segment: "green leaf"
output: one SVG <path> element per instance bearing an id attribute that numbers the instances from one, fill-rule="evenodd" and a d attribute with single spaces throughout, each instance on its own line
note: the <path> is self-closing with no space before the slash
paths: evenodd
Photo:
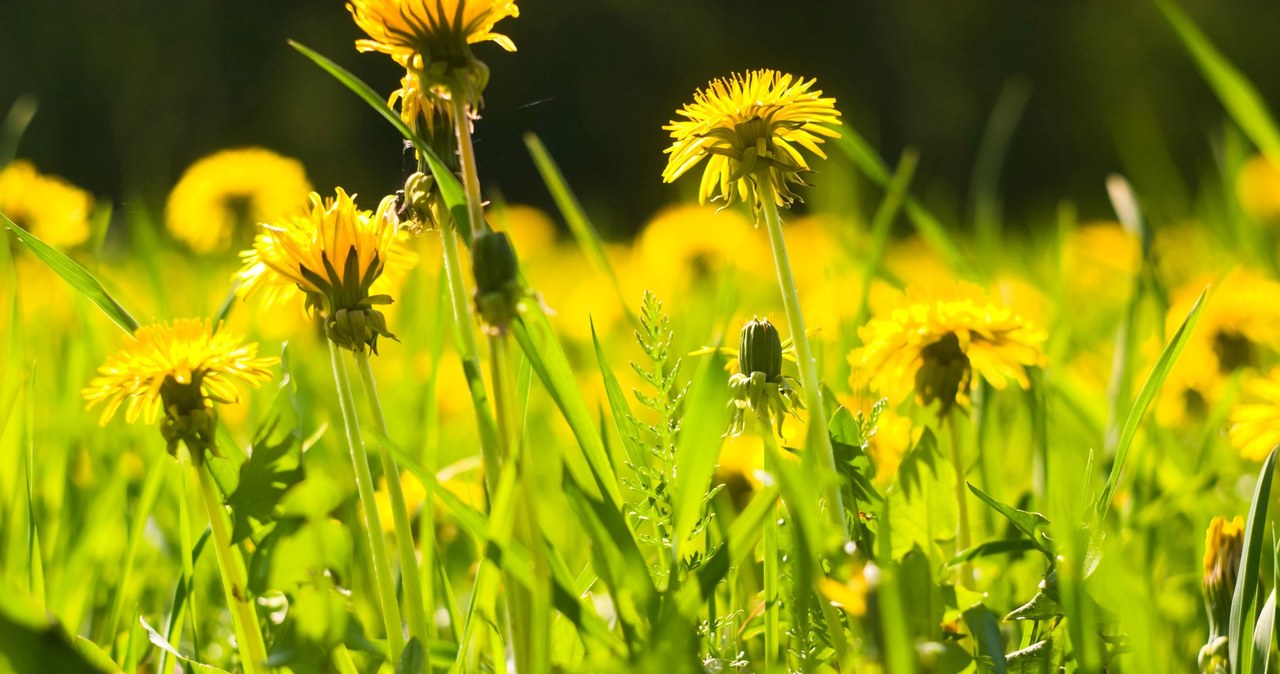
<path id="1" fill-rule="evenodd" d="M 1207 287 L 1197 299 L 1191 310 L 1167 345 L 1145 381 L 1126 418 L 1116 448 L 1114 462 L 1105 487 L 1096 504 L 1095 511 L 1099 519 L 1106 517 L 1118 486 L 1126 459 L 1139 425 L 1146 411 L 1163 385 L 1178 357 L 1188 341 L 1203 311 Z"/>
<path id="2" fill-rule="evenodd" d="M 32 234 L 19 227 L 7 217 L 0 213 L 0 221 L 42 261 L 80 293 L 96 305 L 114 322 L 127 332 L 132 333 L 138 329 L 139 323 L 123 306 L 110 295 L 96 278 L 80 265 L 62 253 L 51 247 Z"/>
<path id="3" fill-rule="evenodd" d="M 261 428 L 253 443 L 253 450 L 249 457 L 240 467 L 240 476 L 236 489 L 226 500 L 226 504 L 232 508 L 235 520 L 232 535 L 233 542 L 242 541 L 253 532 L 253 521 L 262 526 L 275 520 L 277 509 L 287 491 L 302 480 L 304 475 L 300 453 L 292 451 L 297 445 L 296 438 L 291 432 L 281 439 L 271 440 L 276 424 L 270 423 Z"/>
<path id="4" fill-rule="evenodd" d="M 427 661 L 426 652 L 421 642 L 417 637 L 413 637 L 407 644 L 401 656 L 394 669 L 394 674 L 424 674 L 427 670 Z"/>
<path id="5" fill-rule="evenodd" d="M 727 375 L 715 359 L 704 359 L 700 364 L 687 398 L 683 426 L 678 435 L 675 475 L 672 485 L 672 519 L 673 523 L 672 542 L 677 550 L 684 545 L 702 516 L 706 504 L 705 497 L 714 473 L 725 430 L 728 426 L 729 416 L 726 405 L 727 387 Z"/>
<path id="6" fill-rule="evenodd" d="M 959 553 L 948 562 L 946 566 L 951 567 L 980 558 L 989 556 L 1022 552 L 1039 548 L 1033 540 L 1019 538 L 986 542 L 972 547 Z"/>
<path id="7" fill-rule="evenodd" d="M 1050 620 L 1065 615 L 1062 606 L 1044 591 L 1039 591 L 1031 600 L 1006 615 L 1004 620 L 1008 621 L 1025 620 L 1039 621 Z"/>
<path id="8" fill-rule="evenodd" d="M 410 141 L 418 152 L 426 161 L 465 244 L 469 246 L 472 239 L 465 194 L 457 178 L 423 138 L 414 132 L 386 102 L 385 98 L 376 93 L 372 88 L 350 72 L 326 57 L 291 39 L 289 45 L 318 65 L 368 104 L 392 124 L 404 138 Z"/>
<path id="9" fill-rule="evenodd" d="M 594 267 L 608 279 L 624 312 L 635 326 L 638 322 L 624 294 L 615 270 L 609 260 L 598 232 L 590 221 L 574 193 L 569 186 L 560 170 L 542 142 L 533 132 L 524 135 L 524 141 L 543 180 L 576 240 Z"/>
<path id="10" fill-rule="evenodd" d="M 1195 61 L 1204 77 L 1230 115 L 1255 145 L 1274 162 L 1280 162 L 1280 133 L 1262 97 L 1252 84 L 1221 54 L 1178 5 L 1171 0 L 1153 0 Z"/>
<path id="11" fill-rule="evenodd" d="M 1038 528 L 1049 524 L 1049 520 L 1040 513 L 1021 510 L 1002 503 L 970 483 L 966 483 L 970 491 L 990 507 L 1010 521 L 1015 527 L 1029 538 L 1032 545 L 1041 551 L 1052 561 L 1054 556 L 1052 551 L 1037 533 Z"/>
<path id="12" fill-rule="evenodd" d="M 1268 506 L 1275 469 L 1277 450 L 1273 449 L 1265 461 L 1259 474 L 1245 530 L 1245 536 L 1237 581 L 1233 596 L 1229 628 L 1229 651 L 1233 674 L 1249 673 L 1253 671 L 1252 664 L 1253 649 L 1246 645 L 1246 636 L 1254 633 L 1255 609 L 1260 585 L 1259 572 L 1262 551 L 1265 545 L 1265 526 Z"/>
<path id="13" fill-rule="evenodd" d="M 1275 634 L 1274 628 L 1276 607 L 1276 591 L 1273 587 L 1258 617 L 1252 641 L 1253 660 L 1255 671 L 1265 673 L 1271 671 L 1270 662 Z"/>
<path id="14" fill-rule="evenodd" d="M 962 616 L 977 645 L 975 658 L 986 662 L 988 667 L 979 670 L 987 669 L 998 674 L 1005 674 L 1007 670 L 1004 645 L 997 617 L 991 610 L 982 604 L 976 604 L 963 611 Z"/>
<path id="15" fill-rule="evenodd" d="M 139 616 L 139 622 L 146 632 L 151 643 L 192 668 L 192 670 L 200 674 L 228 674 L 226 671 L 194 660 L 182 654 L 143 619 Z"/>
<path id="16" fill-rule="evenodd" d="M 592 321 L 591 332 L 597 361 L 605 388 L 607 401 L 613 418 L 613 422 L 629 460 L 633 466 L 643 466 L 648 464 L 645 452 L 639 441 L 639 431 L 622 388 L 605 354 Z"/>

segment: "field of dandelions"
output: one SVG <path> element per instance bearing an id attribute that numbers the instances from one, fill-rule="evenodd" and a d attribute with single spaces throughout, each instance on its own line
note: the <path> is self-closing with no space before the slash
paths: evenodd
<path id="1" fill-rule="evenodd" d="M 1078 222 L 1066 193 L 1056 219 L 1024 233 L 1004 232 L 991 208 L 967 222 L 942 222 L 911 190 L 916 153 L 880 158 L 813 78 L 771 70 L 724 73 L 652 122 L 671 134 L 663 182 L 698 184 L 698 200 L 658 212 L 633 241 L 603 241 L 544 145 L 526 136 L 528 156 L 560 210 L 552 214 L 493 198 L 472 147 L 492 61 L 521 58 L 502 27 L 520 19 L 516 0 L 350 0 L 346 9 L 365 35 L 348 54 L 319 54 L 295 42 L 319 79 L 351 91 L 401 132 L 409 145 L 385 148 L 388 163 L 416 156 L 418 169 L 397 193 L 349 195 L 342 185 L 312 185 L 302 164 L 264 148 L 230 148 L 195 162 L 172 188 L 163 212 L 119 211 L 19 155 L 0 158 L 0 671 L 31 672 L 871 672 L 1274 672 L 1280 550 L 1270 506 L 1280 420 L 1280 274 L 1280 130 L 1251 86 L 1171 0 L 1155 2 L 1221 102 L 1226 131 L 1194 205 L 1177 213 L 1117 175 L 1105 177 L 1115 221 Z M 403 75 L 399 91 L 373 91 L 342 67 L 362 57 Z M 855 213 L 801 206 L 811 193 L 858 188 L 875 196 Z M 0 149 L 15 148 L 32 111 L 21 102 L 7 113 Z"/>

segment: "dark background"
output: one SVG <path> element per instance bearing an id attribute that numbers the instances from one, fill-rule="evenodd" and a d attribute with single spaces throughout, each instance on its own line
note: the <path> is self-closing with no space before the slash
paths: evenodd
<path id="1" fill-rule="evenodd" d="M 1049 213 L 1062 198 L 1074 199 L 1085 217 L 1107 216 L 1104 175 L 1123 169 L 1146 191 L 1181 200 L 1212 170 L 1214 138 L 1220 135 L 1225 114 L 1152 4 L 1144 1 L 949 0 L 525 0 L 520 18 L 499 25 L 520 48 L 512 55 L 489 43 L 475 49 L 493 71 L 477 141 L 483 182 L 510 201 L 552 206 L 520 140 L 526 130 L 540 134 L 602 229 L 616 236 L 632 232 L 654 211 L 694 189 L 697 179 L 675 189 L 660 182 L 667 138 L 661 127 L 707 79 L 745 68 L 772 67 L 815 77 L 849 119 L 892 162 L 907 145 L 922 152 L 915 189 L 954 224 L 964 218 L 977 146 L 1001 90 L 1013 79 L 1029 87 L 1031 94 L 999 182 L 1010 221 L 1025 224 Z M 339 184 L 370 197 L 394 191 L 406 165 L 395 130 L 284 42 L 291 37 L 328 55 L 385 93 L 398 86 L 397 68 L 382 55 L 356 53 L 351 43 L 361 35 L 339 0 L 0 0 L 0 112 L 22 94 L 33 94 L 41 106 L 18 154 L 106 198 L 158 206 L 188 163 L 219 148 L 257 144 L 303 160 L 316 187 L 324 192 Z M 1183 0 L 1192 17 L 1274 106 L 1280 104 L 1280 4 L 1270 0 Z"/>

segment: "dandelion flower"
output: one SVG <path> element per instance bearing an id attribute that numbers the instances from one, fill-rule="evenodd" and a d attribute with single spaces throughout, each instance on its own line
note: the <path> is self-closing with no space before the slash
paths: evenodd
<path id="1" fill-rule="evenodd" d="M 301 163 L 262 148 L 251 147 L 221 151 L 198 160 L 186 170 L 170 194 L 166 206 L 166 225 L 172 235 L 197 253 L 213 253 L 229 250 L 238 231 L 248 233 L 256 223 L 270 221 L 302 208 L 311 189 Z"/>
<path id="2" fill-rule="evenodd" d="M 1030 384 L 1026 368 L 1043 365 L 1044 356 L 1041 348 L 1046 336 L 1043 331 L 1004 306 L 993 303 L 982 289 L 969 283 L 947 283 L 930 286 L 910 286 L 886 317 L 875 318 L 858 332 L 865 345 L 850 354 L 849 360 L 853 368 L 854 391 L 867 386 L 896 403 L 913 390 L 922 405 L 940 401 L 940 413 L 948 410 L 954 403 L 967 404 L 974 373 L 1001 390 L 1012 380 L 1025 390 Z"/>
<path id="3" fill-rule="evenodd" d="M 338 187 L 335 198 L 324 200 L 316 193 L 310 193 L 308 207 L 304 212 L 262 225 L 252 249 L 242 252 L 243 266 L 236 276 L 242 298 L 263 290 L 269 302 L 286 302 L 300 290 L 304 296 L 306 309 L 323 317 L 328 336 L 341 346 L 360 352 L 367 346 L 376 351 L 377 336 L 394 337 L 387 331 L 383 315 L 373 307 L 392 303 L 388 294 L 375 294 L 375 285 L 387 270 L 399 275 L 416 264 L 416 256 L 404 246 L 394 209 L 395 197 L 385 197 L 376 212 L 360 211 L 351 196 Z"/>
<path id="4" fill-rule="evenodd" d="M 178 440 L 212 443 L 216 415 L 213 403 L 232 403 L 238 399 L 237 383 L 257 387 L 272 377 L 269 368 L 279 361 L 275 357 L 257 357 L 258 346 L 203 319 L 181 319 L 170 323 L 163 322 L 138 329 L 98 370 L 98 374 L 82 392 L 90 407 L 103 403 L 100 424 L 105 425 L 127 401 L 125 417 L 130 424 L 139 420 L 153 425 L 163 412 L 162 430 L 173 451 Z"/>
<path id="5" fill-rule="evenodd" d="M 1242 208 L 1250 217 L 1267 224 L 1276 224 L 1280 211 L 1280 170 L 1267 157 L 1259 155 L 1247 160 L 1240 169 L 1236 181 L 1236 191 Z"/>
<path id="6" fill-rule="evenodd" d="M 1234 406 L 1230 414 L 1229 440 L 1246 459 L 1258 461 L 1265 459 L 1272 449 L 1280 444 L 1280 367 L 1265 377 L 1260 376 L 1252 379 L 1243 386 L 1243 399 Z"/>
<path id="7" fill-rule="evenodd" d="M 57 177 L 40 174 L 30 162 L 17 160 L 0 169 L 0 212 L 21 227 L 55 248 L 64 249 L 79 245 L 88 240 L 90 233 L 89 216 L 93 206 L 93 197 L 87 192 Z"/>
<path id="8" fill-rule="evenodd" d="M 703 203 L 722 198 L 729 204 L 737 197 L 759 206 L 755 183 L 757 170 L 766 166 L 777 204 L 783 207 L 798 199 L 791 186 L 805 185 L 799 174 L 811 170 L 800 149 L 825 157 L 819 145 L 826 138 L 840 137 L 835 129 L 840 114 L 834 107 L 835 99 L 822 97 L 822 91 L 810 91 L 816 80 L 799 78 L 773 70 L 757 70 L 715 80 L 694 95 L 694 103 L 685 105 L 677 114 L 684 119 L 673 120 L 665 127 L 674 142 L 668 150 L 668 163 L 663 173 L 663 182 L 672 182 L 705 159 L 706 163 L 698 196 Z"/>

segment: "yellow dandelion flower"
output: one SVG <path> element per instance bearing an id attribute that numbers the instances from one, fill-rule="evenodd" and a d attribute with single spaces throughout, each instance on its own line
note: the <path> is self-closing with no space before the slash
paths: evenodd
<path id="1" fill-rule="evenodd" d="M 1239 515 L 1230 520 L 1220 516 L 1215 516 L 1206 532 L 1203 587 L 1211 624 L 1211 638 L 1226 635 L 1235 586 L 1237 581 L 1244 540 L 1244 520 Z"/>
<path id="2" fill-rule="evenodd" d="M 504 18 L 519 16 L 516 0 L 351 0 L 346 4 L 356 23 L 369 38 L 355 41 L 360 52 L 378 52 L 387 54 L 400 64 L 424 78 L 429 86 L 441 86 L 451 94 L 461 94 L 468 103 L 477 103 L 488 77 L 487 68 L 473 56 L 469 45 L 490 40 L 510 52 L 517 48 L 508 36 L 494 32 L 495 25 Z"/>
<path id="3" fill-rule="evenodd" d="M 1230 414 L 1229 440 L 1245 458 L 1256 461 L 1264 460 L 1272 449 L 1280 444 L 1280 368 L 1276 368 L 1266 377 L 1260 376 L 1252 379 L 1243 386 L 1243 399 L 1235 405 Z"/>
<path id="4" fill-rule="evenodd" d="M 30 162 L 17 160 L 0 169 L 0 212 L 18 225 L 55 248 L 64 249 L 74 247 L 88 240 L 90 233 L 89 217 L 93 206 L 93 197 L 87 192 L 58 177 L 40 174 Z"/>
<path id="5" fill-rule="evenodd" d="M 1269 224 L 1275 224 L 1280 213 L 1280 170 L 1266 157 L 1259 155 L 1250 159 L 1241 167 L 1236 180 L 1237 195 L 1244 212 L 1254 219 Z"/>
<path id="6" fill-rule="evenodd" d="M 664 297 L 672 297 L 696 288 L 709 288 L 709 282 L 731 271 L 766 278 L 773 272 L 768 243 L 755 236 L 749 219 L 734 211 L 716 211 L 712 208 L 693 205 L 682 205 L 663 210 L 646 225 L 633 249 L 633 253 L 649 288 Z"/>
<path id="7" fill-rule="evenodd" d="M 140 419 L 151 425 L 164 413 L 162 430 L 172 449 L 177 440 L 211 442 L 216 418 L 213 403 L 232 403 L 238 399 L 237 383 L 257 387 L 272 377 L 269 368 L 279 361 L 275 357 L 257 357 L 258 346 L 203 319 L 180 319 L 170 323 L 163 322 L 138 329 L 98 370 L 98 374 L 82 392 L 90 408 L 100 403 L 105 404 L 99 421 L 104 426 L 127 401 L 125 417 L 130 424 Z"/>
<path id="8" fill-rule="evenodd" d="M 1044 364 L 1042 348 L 1046 333 L 1005 306 L 994 304 L 980 287 L 966 283 L 948 283 L 929 286 L 910 286 L 887 317 L 876 318 L 858 331 L 865 345 L 848 356 L 853 369 L 852 389 L 861 390 L 866 386 L 896 403 L 914 389 L 918 402 L 927 405 L 938 400 L 944 413 L 953 403 L 967 404 L 974 372 L 1000 390 L 1011 380 L 1023 388 L 1030 387 L 1026 368 Z"/>
<path id="9" fill-rule="evenodd" d="M 1232 373 L 1261 366 L 1267 355 L 1280 348 L 1280 307 L 1274 300 L 1280 296 L 1280 283 L 1248 269 L 1235 269 L 1215 283 L 1202 312 L 1197 328 L 1191 335 L 1162 390 L 1156 413 L 1162 422 L 1171 425 L 1202 420 L 1223 393 Z M 1173 295 L 1166 321 L 1166 332 L 1171 335 L 1185 318 L 1204 287 L 1212 282 L 1213 278 L 1203 277 L 1181 288 Z M 1158 345 L 1152 344 L 1151 353 L 1158 353 Z"/>
<path id="10" fill-rule="evenodd" d="M 712 81 L 707 87 L 695 93 L 693 103 L 685 105 L 677 114 L 685 119 L 673 120 L 665 127 L 674 142 L 666 151 L 670 156 L 662 177 L 665 183 L 672 181 L 707 159 L 698 196 L 703 203 L 722 197 L 729 204 L 737 197 L 758 205 L 755 182 L 757 167 L 767 167 L 777 204 L 785 207 L 798 198 L 790 187 L 805 184 L 799 175 L 810 170 L 800 148 L 826 158 L 819 145 L 826 138 L 840 137 L 832 127 L 838 125 L 840 113 L 834 107 L 835 99 L 822 97 L 822 91 L 810 91 L 816 80 L 807 80 L 772 70 L 756 70 Z"/>
<path id="11" fill-rule="evenodd" d="M 183 174 L 169 195 L 166 207 L 166 226 L 173 236 L 197 253 L 213 253 L 229 250 L 239 232 L 244 237 L 256 223 L 272 221 L 302 208 L 311 189 L 301 162 L 262 148 L 250 147 L 216 152 L 193 163 Z"/>
<path id="12" fill-rule="evenodd" d="M 262 225 L 252 249 L 242 252 L 243 268 L 235 275 L 242 298 L 263 290 L 269 303 L 287 302 L 300 291 L 304 296 L 306 309 L 323 317 L 329 337 L 345 348 L 360 351 L 367 345 L 375 351 L 377 336 L 394 337 L 387 331 L 383 315 L 373 307 L 393 301 L 388 294 L 377 294 L 376 284 L 386 271 L 401 275 L 416 263 L 416 256 L 404 244 L 394 209 L 395 197 L 383 198 L 376 212 L 360 211 L 351 196 L 338 187 L 335 198 L 324 200 L 316 193 L 310 193 L 308 207 L 304 212 Z"/>

